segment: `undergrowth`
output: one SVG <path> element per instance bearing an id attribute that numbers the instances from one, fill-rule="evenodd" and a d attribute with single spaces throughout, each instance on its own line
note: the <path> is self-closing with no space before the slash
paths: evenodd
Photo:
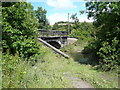
<path id="1" fill-rule="evenodd" d="M 39 57 L 39 58 L 36 63 L 32 64 L 30 63 L 32 62 L 26 62 L 26 60 L 22 60 L 17 54 L 15 56 L 7 55 L 9 56 L 3 55 L 3 87 L 6 88 L 72 88 L 74 87 L 70 80 L 66 77 L 68 76 L 67 74 L 74 76 L 72 77 L 77 77 L 89 83 L 94 87 L 99 88 L 114 88 L 118 87 L 118 83 L 116 79 L 117 75 L 114 74 L 110 72 L 108 73 L 99 71 L 95 69 L 92 65 L 86 64 L 82 64 L 78 62 L 73 60 L 72 58 L 66 59 L 63 57 L 57 54 L 56 54 L 48 48 L 43 46 L 42 49 L 44 52 L 44 57 Z M 76 50 L 79 47 L 75 45 L 74 50 Z M 81 48 L 84 47 L 84 43 L 81 43 Z M 70 50 L 74 49 L 71 46 L 71 48 Z M 8 61 L 5 63 L 6 59 Z"/>
<path id="2" fill-rule="evenodd" d="M 85 49 L 83 48 L 88 45 L 88 44 L 87 40 L 86 42 L 83 40 L 78 40 L 77 42 L 71 45 L 65 47 L 61 49 L 63 51 L 70 55 L 73 59 L 74 61 L 71 62 L 76 64 L 72 65 L 70 64 L 68 65 L 69 69 L 67 69 L 73 73 L 71 74 L 75 73 L 74 74 L 81 79 L 90 83 L 95 87 L 98 88 L 117 88 L 118 86 L 118 71 L 117 69 L 113 71 L 105 72 L 104 72 L 100 69 L 97 68 L 98 63 L 94 61 L 97 61 L 97 59 L 94 55 L 94 57 L 91 57 L 91 54 L 86 52 L 86 53 L 81 52 Z M 87 60 L 84 63 L 80 61 L 85 60 Z"/>

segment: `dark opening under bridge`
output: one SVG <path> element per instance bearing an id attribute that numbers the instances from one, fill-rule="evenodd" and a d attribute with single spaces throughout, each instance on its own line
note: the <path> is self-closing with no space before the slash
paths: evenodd
<path id="1" fill-rule="evenodd" d="M 77 38 L 70 37 L 68 36 L 68 32 L 67 31 L 63 31 L 51 30 L 42 30 L 44 29 L 40 30 L 42 29 L 39 30 L 40 34 L 38 38 L 39 40 L 39 41 L 43 43 L 47 46 L 51 48 L 58 53 L 64 55 L 62 56 L 67 57 L 69 56 L 65 54 L 59 50 L 57 50 L 64 46 L 67 45 L 74 43 L 76 40 L 77 42 Z"/>

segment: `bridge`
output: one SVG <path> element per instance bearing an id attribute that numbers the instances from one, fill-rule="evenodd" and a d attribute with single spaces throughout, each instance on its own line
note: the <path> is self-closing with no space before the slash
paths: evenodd
<path id="1" fill-rule="evenodd" d="M 64 31 L 52 30 L 39 29 L 40 35 L 43 36 L 67 36 L 68 35 L 68 31 Z"/>
<path id="2" fill-rule="evenodd" d="M 55 51 L 60 53 L 61 54 L 62 53 L 62 55 L 68 57 L 67 55 L 66 55 L 62 52 L 58 50 L 59 49 L 64 46 L 67 45 L 74 43 L 76 40 L 77 42 L 77 38 L 71 37 L 68 36 L 68 32 L 66 31 L 51 30 L 47 30 L 41 29 L 39 31 L 40 33 L 38 38 L 39 40 L 40 41 L 46 45 L 47 46 L 51 48 Z"/>
<path id="3" fill-rule="evenodd" d="M 41 37 L 41 39 L 45 41 L 56 48 L 59 49 L 64 46 L 67 45 L 67 37 L 62 37 L 56 36 L 58 37 Z"/>

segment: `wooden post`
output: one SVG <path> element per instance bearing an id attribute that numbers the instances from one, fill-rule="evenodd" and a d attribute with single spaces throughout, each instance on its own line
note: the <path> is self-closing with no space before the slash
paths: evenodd
<path id="1" fill-rule="evenodd" d="M 68 14 L 68 35 L 70 30 L 69 18 L 69 12 Z"/>

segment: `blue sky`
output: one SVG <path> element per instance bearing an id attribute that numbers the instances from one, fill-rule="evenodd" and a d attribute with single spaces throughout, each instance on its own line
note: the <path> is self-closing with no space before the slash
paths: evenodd
<path id="1" fill-rule="evenodd" d="M 87 18 L 87 14 L 81 15 L 79 15 L 79 11 L 82 10 L 86 10 L 85 3 L 85 1 L 79 0 L 27 0 L 28 2 L 32 2 L 31 3 L 34 7 L 35 11 L 38 7 L 42 7 L 42 8 L 47 10 L 47 18 L 52 26 L 55 22 L 62 21 L 66 21 L 68 20 L 67 16 L 68 18 L 68 14 L 69 12 L 71 16 L 73 14 L 76 13 L 78 14 L 79 21 L 82 22 L 86 21 L 87 22 L 92 22 L 92 20 L 88 20 Z M 71 19 L 70 21 L 72 21 Z"/>

